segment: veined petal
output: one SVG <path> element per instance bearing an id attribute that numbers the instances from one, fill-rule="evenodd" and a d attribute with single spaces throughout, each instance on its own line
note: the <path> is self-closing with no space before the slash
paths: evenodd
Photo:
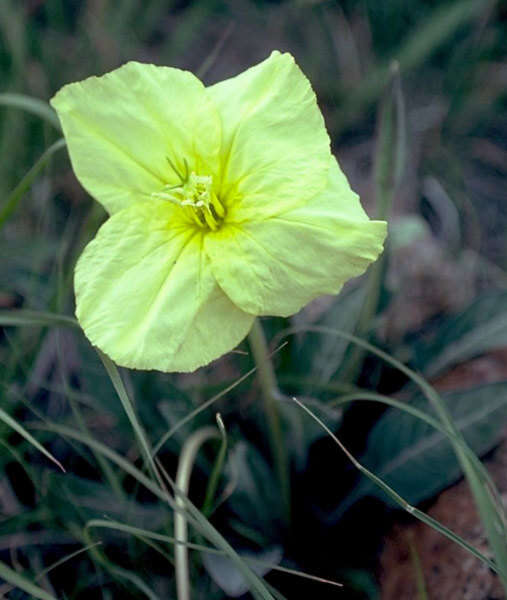
<path id="1" fill-rule="evenodd" d="M 173 68 L 131 62 L 107 74 L 64 86 L 51 101 L 59 116 L 66 139 L 73 168 L 82 185 L 112 214 L 138 201 L 146 200 L 152 192 L 158 192 L 164 185 L 178 183 L 178 178 L 168 162 L 167 156 L 181 173 L 185 171 L 185 158 L 191 171 L 203 168 L 209 173 L 216 171 L 220 144 L 220 119 L 201 82 L 192 73 Z"/>
<path id="2" fill-rule="evenodd" d="M 252 219 L 261 213 L 265 218 L 278 214 L 303 203 L 325 188 L 330 155 L 329 138 L 310 83 L 295 63 L 292 55 L 273 52 L 268 59 L 236 76 L 206 89 L 218 108 L 222 123 L 222 171 L 221 192 L 228 209 L 228 221 L 239 223 Z"/>
<path id="3" fill-rule="evenodd" d="M 382 221 L 370 221 L 362 209 L 357 195 L 351 191 L 334 158 L 328 187 L 306 205 L 269 219 L 227 226 L 205 237 L 205 250 L 211 260 L 212 269 L 217 281 L 232 301 L 246 312 L 262 315 L 288 316 L 296 312 L 309 301 L 323 294 L 337 294 L 347 279 L 361 274 L 381 252 L 386 233 L 386 223 Z"/>
<path id="4" fill-rule="evenodd" d="M 203 234 L 196 229 L 177 225 L 171 214 L 177 207 L 164 202 L 154 201 L 137 204 L 116 213 L 101 227 L 94 240 L 90 242 L 79 259 L 75 273 L 76 315 L 88 339 L 121 366 L 168 371 L 191 371 L 210 362 L 236 346 L 249 331 L 254 318 L 235 306 L 216 283 L 202 248 Z"/>

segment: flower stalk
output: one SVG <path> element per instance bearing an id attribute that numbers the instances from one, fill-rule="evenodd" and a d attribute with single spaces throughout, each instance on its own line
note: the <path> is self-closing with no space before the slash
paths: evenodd
<path id="1" fill-rule="evenodd" d="M 290 520 L 290 466 L 282 431 L 278 402 L 282 397 L 278 385 L 263 328 L 260 321 L 256 319 L 247 338 L 257 367 L 258 378 L 261 388 L 264 405 L 264 410 L 268 426 L 270 442 L 270 448 L 276 474 L 279 483 L 285 518 L 287 525 Z"/>

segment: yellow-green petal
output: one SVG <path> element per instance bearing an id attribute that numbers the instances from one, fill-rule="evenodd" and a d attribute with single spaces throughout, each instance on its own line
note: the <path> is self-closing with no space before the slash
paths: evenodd
<path id="1" fill-rule="evenodd" d="M 176 226 L 171 214 L 178 208 L 161 200 L 134 205 L 116 213 L 104 224 L 80 257 L 75 271 L 76 315 L 88 339 L 121 366 L 166 371 L 191 371 L 210 362 L 236 346 L 248 332 L 254 318 L 236 307 L 216 283 L 208 264 L 208 259 L 202 250 L 203 234 L 194 228 Z"/>
<path id="2" fill-rule="evenodd" d="M 182 172 L 185 168 L 184 158 L 192 171 L 202 169 L 211 174 L 216 170 L 220 143 L 220 119 L 201 82 L 191 73 L 173 68 L 131 62 L 107 74 L 64 86 L 51 101 L 60 119 L 75 174 L 88 192 L 100 202 L 112 214 L 136 202 L 148 199 L 151 193 L 160 191 L 164 185 L 177 183 L 178 179 L 167 158 Z"/>
<path id="3" fill-rule="evenodd" d="M 218 283 L 234 303 L 246 312 L 262 315 L 288 316 L 295 313 L 309 301 L 323 294 L 336 294 L 347 280 L 362 273 L 378 256 L 382 249 L 386 233 L 386 222 L 369 220 L 360 205 L 358 197 L 350 189 L 334 158 L 326 191 L 314 198 L 306 205 L 269 219 L 228 226 L 205 237 L 205 249 L 211 260 L 211 266 Z"/>
<path id="4" fill-rule="evenodd" d="M 304 202 L 325 188 L 330 155 L 329 138 L 310 83 L 295 63 L 292 55 L 273 52 L 268 59 L 236 76 L 206 89 L 219 110 L 222 124 L 222 194 L 228 208 L 228 222 L 243 222 L 262 214 L 265 218 L 283 212 Z"/>

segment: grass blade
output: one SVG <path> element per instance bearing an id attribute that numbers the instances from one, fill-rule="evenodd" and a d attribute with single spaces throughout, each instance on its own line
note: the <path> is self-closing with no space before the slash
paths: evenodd
<path id="1" fill-rule="evenodd" d="M 13 429 L 29 442 L 33 446 L 51 461 L 60 469 L 65 472 L 63 465 L 47 450 L 25 429 L 14 419 L 0 407 L 0 420 Z"/>
<path id="2" fill-rule="evenodd" d="M 431 527 L 469 552 L 484 563 L 496 573 L 501 573 L 500 567 L 493 562 L 478 550 L 462 538 L 433 518 L 411 505 L 394 490 L 378 477 L 361 464 L 347 449 L 332 431 L 312 411 L 296 398 L 291 399 L 297 404 L 323 428 L 357 469 L 379 487 L 399 505 L 404 510 Z"/>
<path id="3" fill-rule="evenodd" d="M 108 356 L 97 350 L 99 356 L 110 378 L 114 388 L 121 402 L 127 416 L 131 424 L 139 444 L 147 467 L 158 480 L 157 471 L 152 455 L 151 449 L 145 433 L 141 424 L 138 419 L 131 401 L 117 367 Z"/>
<path id="4" fill-rule="evenodd" d="M 98 451 L 130 475 L 162 501 L 169 504 L 174 511 L 181 511 L 182 507 L 177 505 L 167 492 L 123 457 L 107 446 L 92 438 L 84 435 L 68 427 L 52 423 L 48 424 L 36 423 L 32 426 L 39 429 L 53 431 L 61 435 L 78 441 Z M 186 518 L 196 529 L 204 537 L 223 550 L 228 557 L 233 561 L 238 569 L 249 583 L 252 591 L 256 592 L 262 598 L 266 600 L 273 600 L 266 586 L 258 576 L 249 569 L 245 562 L 225 539 L 194 505 L 180 492 L 179 496 L 185 499 Z"/>
<path id="5" fill-rule="evenodd" d="M 497 501 L 499 494 L 496 486 L 492 483 L 484 466 L 477 457 L 471 458 L 470 450 L 462 434 L 456 427 L 445 405 L 436 391 L 426 380 L 411 369 L 385 352 L 363 340 L 349 333 L 325 327 L 313 326 L 287 329 L 284 335 L 300 331 L 310 331 L 340 336 L 374 354 L 403 373 L 413 382 L 417 385 L 436 412 L 442 424 L 452 435 L 451 439 L 456 456 L 462 468 L 469 485 L 490 545 L 498 565 L 496 569 L 501 579 L 503 587 L 507 592 L 507 549 L 505 525 L 506 519 L 503 505 Z M 377 479 L 376 483 L 384 489 L 385 483 L 374 475 L 370 474 Z M 417 509 L 410 507 L 413 515 Z M 393 495 L 394 500 L 399 503 L 400 496 L 397 500 Z M 449 536 L 449 530 L 445 535 Z"/>
<path id="6" fill-rule="evenodd" d="M 20 109 L 40 117 L 49 123 L 56 129 L 60 131 L 61 129 L 59 120 L 55 112 L 48 103 L 42 100 L 25 95 L 16 93 L 2 93 L 0 96 L 0 106 L 12 108 Z"/>
<path id="7" fill-rule="evenodd" d="M 0 578 L 3 578 L 7 582 L 15 587 L 24 591 L 31 595 L 31 597 L 41 600 L 58 600 L 54 596 L 34 584 L 0 561 Z"/>
<path id="8" fill-rule="evenodd" d="M 86 528 L 107 528 L 129 533 L 140 538 L 146 538 L 167 543 L 173 545 L 184 545 L 189 549 L 223 556 L 227 554 L 222 550 L 198 544 L 188 542 L 184 542 L 166 535 L 142 529 L 115 521 L 100 519 L 92 519 L 86 523 Z M 272 570 L 281 572 L 320 583 L 324 583 L 338 587 L 343 587 L 342 584 L 313 575 L 293 569 L 270 563 L 250 557 L 243 557 L 247 563 L 258 564 L 265 567 L 269 567 Z"/>
<path id="9" fill-rule="evenodd" d="M 329 402 L 332 407 L 339 407 L 351 402 L 361 401 L 376 402 L 398 409 L 426 423 L 448 439 L 450 442 L 458 440 L 451 432 L 432 416 L 427 414 L 423 411 L 405 402 L 380 394 L 367 391 L 356 392 L 358 393 L 347 394 Z M 330 523 L 334 523 L 348 510 L 355 500 L 354 496 L 349 496 L 330 514 L 326 517 Z M 472 461 L 476 461 L 477 458 L 472 449 L 467 445 L 464 450 Z M 484 483 L 492 489 L 495 487 L 486 470 L 485 474 L 487 478 Z"/>
<path id="10" fill-rule="evenodd" d="M 153 452 L 153 456 L 157 454 L 166 441 L 178 430 L 225 395 L 239 385 L 257 370 L 257 366 L 251 369 L 228 386 L 219 392 L 207 401 L 192 411 L 167 431 L 157 443 L 154 448 Z M 268 358 L 273 356 L 281 350 L 287 345 L 287 342 L 282 342 L 273 352 L 269 353 Z"/>
<path id="11" fill-rule="evenodd" d="M 66 146 L 65 140 L 61 138 L 53 144 L 45 151 L 8 196 L 0 209 L 0 228 L 15 210 L 26 191 L 31 187 L 40 171 L 45 167 L 54 153 Z"/>
<path id="12" fill-rule="evenodd" d="M 46 326 L 44 327 L 60 326 L 79 327 L 78 322 L 73 318 L 68 316 L 53 313 L 20 309 L 14 309 L 10 310 L 0 310 L 0 326 Z"/>

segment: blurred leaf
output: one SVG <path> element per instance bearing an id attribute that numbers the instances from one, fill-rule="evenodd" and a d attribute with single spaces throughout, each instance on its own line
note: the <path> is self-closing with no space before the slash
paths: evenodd
<path id="1" fill-rule="evenodd" d="M 49 498 L 52 502 L 56 502 L 58 498 L 62 498 L 62 490 L 66 491 L 71 502 L 59 504 L 59 517 L 71 521 L 77 518 L 81 521 L 94 518 L 107 516 L 107 518 L 129 518 L 139 527 L 150 527 L 157 530 L 168 523 L 168 514 L 166 509 L 163 505 L 150 502 L 137 502 L 133 496 L 126 498 L 119 498 L 105 483 L 79 477 L 69 472 L 64 476 L 54 472 L 47 482 Z"/>
<path id="2" fill-rule="evenodd" d="M 350 341 L 334 335 L 327 335 L 317 336 L 310 334 L 304 334 L 297 356 L 297 363 L 300 367 L 307 374 L 309 379 L 314 379 L 320 384 L 327 383 L 338 373 Z M 335 300 L 332 305 L 318 321 L 317 325 L 325 327 L 334 328 L 353 333 L 361 311 L 365 296 L 365 286 L 357 286 L 341 293 Z"/>
<path id="3" fill-rule="evenodd" d="M 434 495 L 460 477 L 461 471 L 451 445 L 443 434 L 435 430 L 428 424 L 398 409 L 388 409 L 373 428 L 369 436 L 366 450 L 361 459 L 362 464 L 393 488 L 411 504 L 416 504 Z M 472 450 L 480 456 L 492 449 L 501 438 L 507 419 L 507 381 L 442 395 L 457 428 L 464 436 Z M 338 509 L 341 514 L 364 496 L 376 496 L 386 500 L 386 496 L 371 481 L 362 479 L 354 490 L 346 498 Z M 427 405 L 425 400 L 419 397 L 410 405 L 424 409 Z"/>
<path id="4" fill-rule="evenodd" d="M 406 37 L 396 50 L 392 51 L 392 56 L 399 62 L 401 74 L 414 70 L 426 60 L 443 44 L 453 37 L 456 31 L 470 21 L 477 18 L 479 14 L 487 9 L 490 2 L 483 0 L 462 0 L 458 2 L 454 2 L 437 5 L 430 16 L 425 19 L 416 29 L 410 29 Z M 338 115 L 338 127 L 350 126 L 362 115 L 364 110 L 380 96 L 389 76 L 389 65 L 384 63 L 372 68 L 365 76 L 360 86 L 348 94 L 347 100 L 343 104 Z"/>
<path id="5" fill-rule="evenodd" d="M 282 507 L 280 501 L 279 487 L 270 468 L 261 454 L 251 445 L 241 440 L 231 450 L 223 472 L 233 488 L 233 492 L 227 501 L 228 508 L 239 517 L 240 521 L 255 528 L 255 532 L 263 534 L 267 540 L 273 539 L 275 533 L 278 529 L 282 520 Z"/>
<path id="6" fill-rule="evenodd" d="M 437 337 L 429 343 L 419 345 L 416 352 L 417 367 L 424 372 L 427 377 L 433 376 L 447 368 L 490 350 L 507 346 L 507 291 L 501 291 L 494 293 L 488 293 L 479 298 L 474 302 L 462 313 L 445 321 L 438 331 Z"/>
<path id="7" fill-rule="evenodd" d="M 203 553 L 202 556 L 203 564 L 213 580 L 229 597 L 237 598 L 248 592 L 249 586 L 231 560 L 225 556 L 213 554 Z M 275 547 L 270 549 L 262 551 L 258 553 L 246 552 L 241 553 L 240 556 L 246 560 L 251 558 L 274 564 L 278 564 L 282 557 L 282 551 L 280 547 Z M 272 569 L 268 566 L 257 564 L 252 564 L 251 569 L 258 575 L 262 577 Z"/>
<path id="8" fill-rule="evenodd" d="M 469 552 L 492 570 L 503 578 L 506 574 L 499 564 L 491 560 L 484 554 L 469 543 L 463 538 L 432 517 L 421 511 L 411 504 L 381 478 L 367 468 L 354 457 L 323 421 L 302 403 L 294 397 L 294 402 L 300 406 L 310 417 L 320 424 L 354 466 L 374 484 L 375 488 L 382 489 L 385 494 L 398 506 L 408 513 L 434 529 Z M 502 526 L 502 522 L 496 522 L 499 527 L 498 534 L 501 534 Z M 483 488 L 481 491 L 489 497 L 491 492 Z"/>

